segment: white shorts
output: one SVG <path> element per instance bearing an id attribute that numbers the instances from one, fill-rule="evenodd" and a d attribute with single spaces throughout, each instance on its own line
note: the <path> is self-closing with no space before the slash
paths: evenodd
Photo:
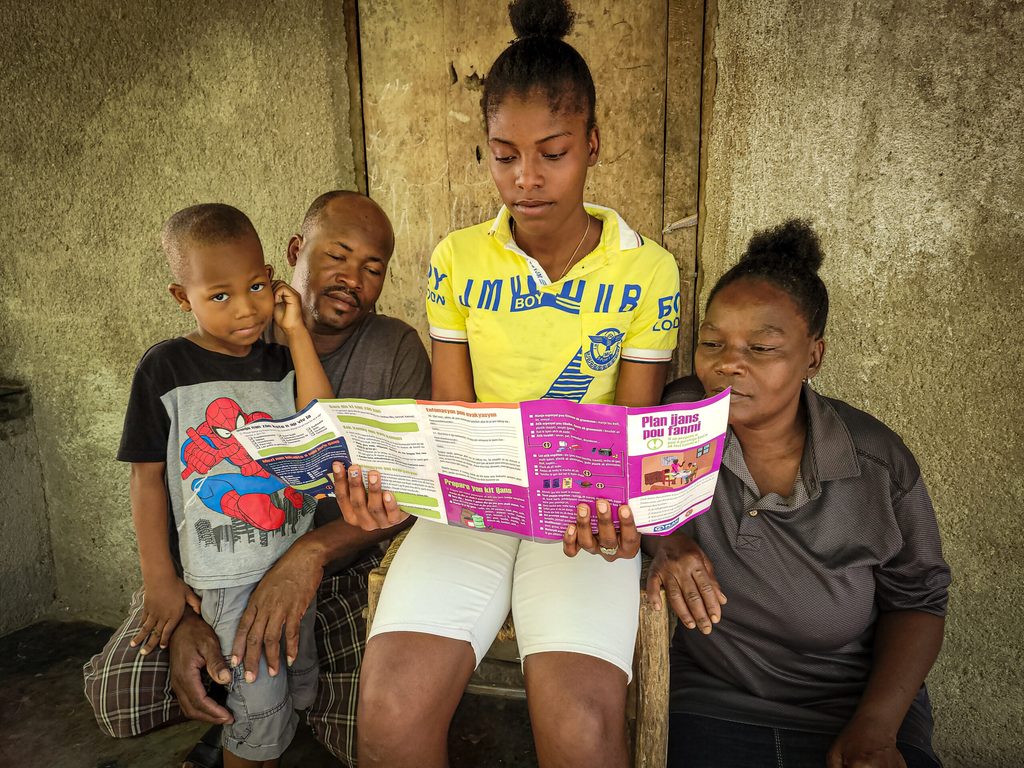
<path id="1" fill-rule="evenodd" d="M 610 562 L 582 551 L 573 559 L 564 555 L 560 542 L 538 543 L 483 531 L 475 531 L 420 521 L 413 526 L 390 566 L 369 636 L 398 631 L 418 632 L 470 642 L 478 665 L 512 609 L 521 659 L 535 653 L 558 651 L 579 653 L 608 661 L 632 677 L 632 660 L 638 625 L 641 557 Z"/>

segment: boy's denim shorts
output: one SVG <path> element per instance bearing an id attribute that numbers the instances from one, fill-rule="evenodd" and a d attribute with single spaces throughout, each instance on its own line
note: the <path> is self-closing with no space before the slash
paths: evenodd
<path id="1" fill-rule="evenodd" d="M 292 741 L 298 722 L 297 709 L 306 709 L 312 704 L 316 693 L 318 668 L 314 632 L 315 604 L 311 604 L 301 620 L 299 651 L 291 667 L 284 664 L 276 677 L 269 676 L 265 658 L 261 658 L 256 681 L 247 684 L 241 662 L 233 671 L 226 705 L 234 717 L 234 722 L 223 729 L 223 747 L 231 753 L 248 761 L 272 760 L 281 756 Z M 250 596 L 258 584 L 218 589 L 195 590 L 202 600 L 201 615 L 218 635 L 225 658 L 230 656 L 237 628 Z M 282 636 L 281 661 L 286 658 Z"/>

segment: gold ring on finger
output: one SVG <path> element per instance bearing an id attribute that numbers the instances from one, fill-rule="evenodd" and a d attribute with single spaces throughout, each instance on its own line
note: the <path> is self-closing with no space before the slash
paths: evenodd
<path id="1" fill-rule="evenodd" d="M 603 555 L 608 556 L 614 556 L 618 551 L 618 543 L 611 547 L 606 547 L 599 544 L 599 550 Z"/>

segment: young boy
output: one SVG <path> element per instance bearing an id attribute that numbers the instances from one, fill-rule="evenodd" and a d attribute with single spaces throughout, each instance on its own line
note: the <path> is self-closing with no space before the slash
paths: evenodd
<path id="1" fill-rule="evenodd" d="M 231 436 L 235 428 L 254 420 L 287 416 L 316 398 L 334 396 L 303 320 L 299 295 L 283 281 L 273 281 L 254 227 L 242 212 L 225 204 L 202 204 L 177 212 L 163 226 L 162 245 L 175 281 L 168 289 L 182 310 L 194 314 L 197 327 L 187 335 L 159 343 L 145 353 L 135 372 L 118 459 L 131 462 L 131 507 L 138 541 L 145 594 L 141 631 L 131 641 L 144 654 L 165 646 L 188 604 L 217 631 L 225 655 L 229 654 L 239 620 L 258 581 L 290 544 L 312 526 L 315 504 L 261 469 Z M 298 720 L 294 710 L 309 707 L 316 689 L 316 661 L 311 606 L 300 635 L 300 650 L 287 675 L 270 676 L 263 664 L 258 675 L 236 663 L 227 700 L 235 721 L 224 729 L 225 766 L 273 766 L 291 741 Z M 287 335 L 288 348 L 260 339 L 271 319 Z"/>

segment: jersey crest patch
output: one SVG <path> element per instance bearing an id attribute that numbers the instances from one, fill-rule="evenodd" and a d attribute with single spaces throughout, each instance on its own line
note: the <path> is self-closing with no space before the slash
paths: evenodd
<path id="1" fill-rule="evenodd" d="M 594 335 L 590 335 L 590 347 L 584 355 L 585 362 L 592 370 L 601 371 L 611 367 L 619 356 L 621 342 L 625 334 L 617 328 L 611 327 L 602 330 Z"/>

